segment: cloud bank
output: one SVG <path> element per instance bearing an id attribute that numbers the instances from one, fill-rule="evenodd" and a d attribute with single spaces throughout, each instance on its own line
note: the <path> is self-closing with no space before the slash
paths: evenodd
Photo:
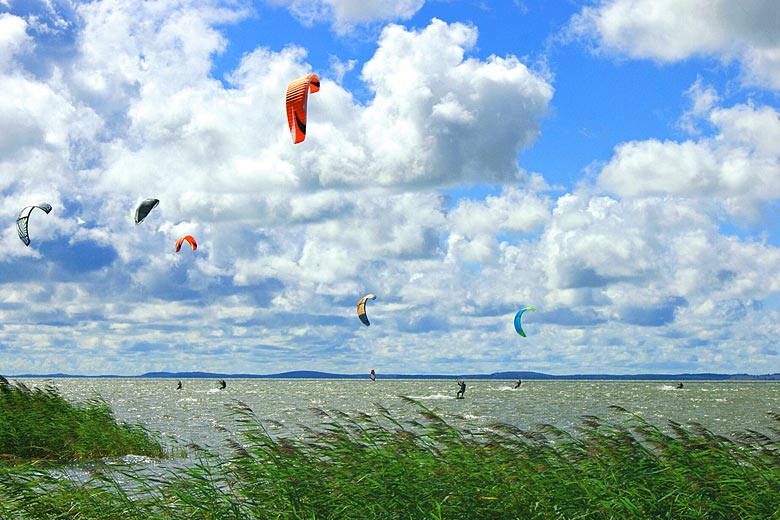
<path id="1" fill-rule="evenodd" d="M 512 54 L 477 56 L 478 27 L 432 19 L 416 29 L 390 23 L 380 32 L 373 55 L 357 67 L 370 99 L 361 104 L 336 80 L 319 71 L 323 89 L 310 97 L 307 141 L 293 146 L 287 129 L 282 97 L 289 80 L 312 71 L 304 47 L 251 48 L 223 83 L 212 76 L 213 61 L 229 44 L 218 28 L 247 19 L 249 8 L 211 2 L 105 0 L 52 11 L 4 13 L 0 23 L 0 126 L 15 129 L 0 144 L 0 202 L 6 225 L 0 239 L 0 347 L 7 372 L 138 373 L 154 370 L 199 370 L 266 373 L 305 368 L 342 372 L 478 372 L 510 368 L 560 372 L 736 371 L 767 372 L 775 369 L 780 250 L 759 233 L 728 231 L 734 225 L 756 230 L 776 214 L 780 157 L 780 115 L 775 107 L 750 103 L 725 105 L 715 90 L 697 82 L 687 93 L 694 107 L 680 118 L 691 137 L 617 142 L 611 157 L 572 187 L 552 189 L 543 172 L 529 173 L 518 167 L 518 157 L 537 142 L 555 94 L 552 83 Z M 747 51 L 770 35 L 726 24 L 723 9 L 714 11 L 724 36 L 660 53 L 648 38 L 620 39 L 621 28 L 648 4 L 613 2 L 582 10 L 570 26 L 631 57 L 678 60 L 695 53 L 728 53 L 732 42 L 748 74 Z M 335 25 L 410 17 L 422 3 L 291 3 L 289 9 L 309 8 Z M 55 210 L 31 217 L 32 246 L 25 248 L 12 225 L 21 208 L 43 200 Z M 511 319 L 526 304 L 540 309 L 525 324 L 534 344 L 514 334 Z M 371 327 L 362 327 L 354 314 L 356 301 L 368 291 L 378 295 L 370 305 Z M 142 225 L 131 221 L 136 204 L 149 196 L 162 201 Z M 187 233 L 197 237 L 198 251 L 173 252 L 174 240 Z M 650 16 L 641 29 L 657 33 L 675 21 Z M 451 188 L 487 187 L 487 196 L 476 189 L 452 198 Z M 758 17 L 762 3 L 748 6 Z"/>

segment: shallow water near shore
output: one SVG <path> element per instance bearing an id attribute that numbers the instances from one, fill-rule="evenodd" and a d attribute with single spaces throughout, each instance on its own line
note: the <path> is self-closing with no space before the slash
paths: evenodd
<path id="1" fill-rule="evenodd" d="M 185 446 L 192 443 L 218 453 L 228 451 L 226 440 L 239 429 L 231 414 L 231 406 L 241 403 L 251 408 L 272 435 L 295 436 L 302 432 L 302 427 L 316 428 L 327 420 L 320 411 L 378 414 L 378 405 L 386 409 L 398 421 L 417 419 L 419 410 L 402 397 L 413 398 L 455 426 L 477 428 L 500 422 L 526 429 L 538 424 L 550 424 L 566 429 L 575 428 L 586 414 L 609 418 L 615 415 L 610 406 L 620 406 L 661 427 L 671 420 L 681 423 L 699 423 L 713 432 L 722 434 L 749 429 L 764 430 L 778 424 L 767 414 L 780 412 L 780 382 L 690 381 L 678 390 L 675 381 L 552 381 L 528 380 L 515 390 L 515 381 L 469 380 L 464 400 L 454 399 L 458 387 L 453 380 L 416 380 L 270 379 L 227 379 L 227 388 L 220 389 L 217 381 L 209 379 L 183 379 L 181 389 L 177 391 L 177 380 L 164 378 L 20 378 L 21 382 L 31 387 L 53 386 L 68 400 L 77 401 L 100 397 L 109 404 L 118 420 L 141 424 L 152 432 L 158 432 L 169 446 Z"/>

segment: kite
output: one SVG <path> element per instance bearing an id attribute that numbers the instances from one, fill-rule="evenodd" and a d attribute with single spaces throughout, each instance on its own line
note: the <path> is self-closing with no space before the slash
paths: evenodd
<path id="1" fill-rule="evenodd" d="M 374 294 L 368 294 L 360 299 L 357 305 L 357 312 L 358 316 L 364 325 L 369 326 L 370 324 L 366 314 L 366 308 L 365 310 L 367 300 L 371 299 L 375 301 L 376 297 Z"/>
<path id="2" fill-rule="evenodd" d="M 522 328 L 521 323 L 521 318 L 522 314 L 526 311 L 536 311 L 536 307 L 527 307 L 518 311 L 514 319 L 514 323 L 515 329 L 520 336 L 526 337 L 526 335 Z"/>
<path id="3" fill-rule="evenodd" d="M 28 206 L 21 210 L 16 222 L 19 238 L 24 242 L 26 246 L 30 246 L 30 240 L 28 232 L 28 223 L 30 215 L 34 208 L 38 208 L 42 210 L 47 214 L 52 210 L 52 206 L 47 203 L 41 203 L 36 205 Z"/>
<path id="4" fill-rule="evenodd" d="M 137 225 L 141 223 L 154 208 L 158 205 L 160 201 L 158 199 L 150 198 L 142 201 L 136 209 L 135 214 L 135 224 Z"/>
<path id="5" fill-rule="evenodd" d="M 177 252 L 179 252 L 184 241 L 188 242 L 190 244 L 193 251 L 197 250 L 197 243 L 195 239 L 190 235 L 185 235 L 177 240 L 175 250 Z"/>
<path id="6" fill-rule="evenodd" d="M 307 74 L 289 83 L 286 94 L 286 108 L 288 124 L 294 144 L 302 142 L 306 136 L 307 112 L 307 104 L 309 92 L 313 93 L 318 92 L 320 88 L 320 84 L 318 76 L 314 74 Z"/>

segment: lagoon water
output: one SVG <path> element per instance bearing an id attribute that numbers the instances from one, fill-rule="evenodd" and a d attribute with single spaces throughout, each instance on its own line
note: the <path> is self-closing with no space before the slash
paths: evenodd
<path id="1" fill-rule="evenodd" d="M 458 388 L 454 380 L 370 380 L 310 379 L 227 379 L 227 388 L 220 389 L 217 381 L 210 379 L 182 379 L 183 389 L 176 390 L 176 379 L 118 378 L 20 378 L 29 387 L 55 386 L 66 399 L 77 401 L 100 397 L 110 405 L 117 419 L 142 425 L 153 432 L 159 432 L 167 444 L 182 446 L 193 443 L 216 452 L 227 452 L 226 440 L 240 428 L 229 407 L 239 402 L 249 406 L 272 435 L 293 436 L 303 433 L 302 427 L 316 427 L 326 420 L 317 410 L 378 415 L 380 404 L 398 421 L 420 419 L 419 409 L 401 396 L 414 399 L 455 425 L 477 428 L 500 422 L 526 429 L 544 423 L 568 429 L 575 428 L 586 414 L 619 421 L 622 416 L 609 409 L 609 405 L 618 405 L 663 428 L 669 419 L 681 423 L 697 422 L 716 433 L 724 434 L 749 429 L 764 431 L 780 425 L 768 414 L 780 412 L 780 382 L 690 381 L 681 389 L 675 389 L 677 381 L 567 381 L 527 380 L 516 390 L 513 381 L 469 380 L 464 400 L 453 399 Z"/>

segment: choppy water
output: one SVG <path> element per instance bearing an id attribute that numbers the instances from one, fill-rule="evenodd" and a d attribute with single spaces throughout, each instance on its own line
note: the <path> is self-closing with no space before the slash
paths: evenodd
<path id="1" fill-rule="evenodd" d="M 697 422 L 719 434 L 748 429 L 764 430 L 776 424 L 768 415 L 769 411 L 780 413 L 780 382 L 686 382 L 684 389 L 675 389 L 676 381 L 524 381 L 520 388 L 514 390 L 514 382 L 487 380 L 468 381 L 465 399 L 454 400 L 458 387 L 453 380 L 358 380 L 264 379 L 228 379 L 227 389 L 219 389 L 217 381 L 208 379 L 185 379 L 181 390 L 176 389 L 176 379 L 57 378 L 53 379 L 19 379 L 30 387 L 52 385 L 68 400 L 83 400 L 99 396 L 110 405 L 118 419 L 141 424 L 152 431 L 159 432 L 171 445 L 192 443 L 218 451 L 225 449 L 226 431 L 238 431 L 237 423 L 230 415 L 229 405 L 240 402 L 250 407 L 274 435 L 296 435 L 301 426 L 316 427 L 324 418 L 313 410 L 378 413 L 377 404 L 387 409 L 398 420 L 419 419 L 418 410 L 400 396 L 413 398 L 454 424 L 477 427 L 501 421 L 526 429 L 543 422 L 568 429 L 579 424 L 585 414 L 606 418 L 615 417 L 609 405 L 619 405 L 662 427 L 670 419 L 680 423 Z"/>

